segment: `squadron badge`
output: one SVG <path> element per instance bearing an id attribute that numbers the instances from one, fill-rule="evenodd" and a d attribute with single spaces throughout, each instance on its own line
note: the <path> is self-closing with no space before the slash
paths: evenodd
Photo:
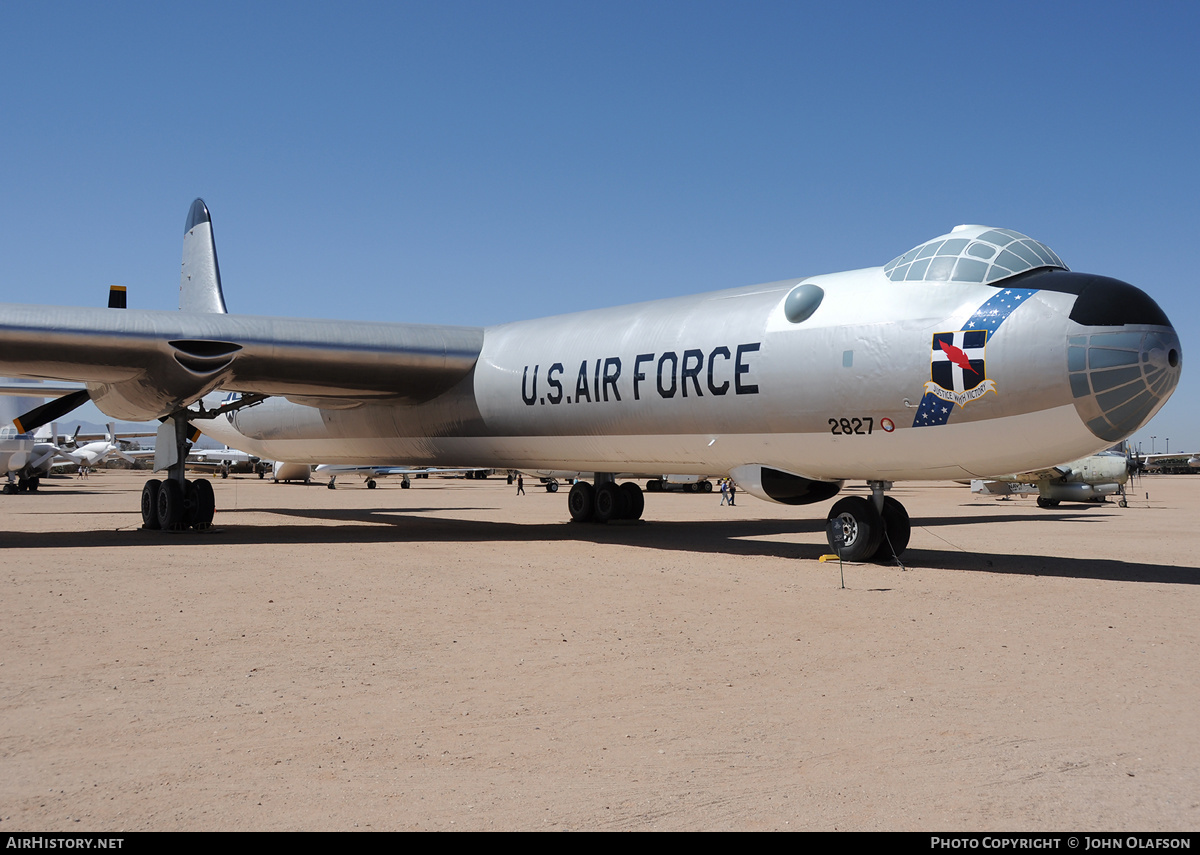
<path id="1" fill-rule="evenodd" d="M 986 378 L 985 367 L 985 352 L 988 330 L 962 330 L 963 331 L 937 333 L 933 336 L 931 351 L 931 380 L 925 384 L 924 392 L 962 407 L 989 392 L 996 392 L 994 381 Z"/>

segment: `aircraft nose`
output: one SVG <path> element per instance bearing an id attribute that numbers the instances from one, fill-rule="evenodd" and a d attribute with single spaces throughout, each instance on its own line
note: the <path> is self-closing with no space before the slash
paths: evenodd
<path id="1" fill-rule="evenodd" d="M 1093 434 L 1106 441 L 1118 442 L 1145 424 L 1169 398 L 1179 381 L 1182 367 L 1182 353 L 1179 338 L 1163 311 L 1148 295 L 1130 284 L 1113 279 L 1079 274 L 1064 274 L 1071 278 L 1058 284 L 1071 284 L 1069 291 L 1079 294 L 1069 318 L 1085 328 L 1068 338 L 1067 359 L 1070 384 L 1077 413 Z"/>

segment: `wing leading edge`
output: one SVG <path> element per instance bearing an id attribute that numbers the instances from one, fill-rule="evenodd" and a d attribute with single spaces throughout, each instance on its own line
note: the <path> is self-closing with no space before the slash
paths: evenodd
<path id="1" fill-rule="evenodd" d="M 471 371 L 482 348 L 483 332 L 481 328 L 314 320 L 206 313 L 120 310 L 0 304 L 0 348 L 6 373 L 19 377 L 84 382 L 96 406 L 115 418 L 141 421 L 163 417 L 218 389 L 314 401 L 325 400 L 347 406 L 366 400 L 426 401 L 446 391 Z"/>

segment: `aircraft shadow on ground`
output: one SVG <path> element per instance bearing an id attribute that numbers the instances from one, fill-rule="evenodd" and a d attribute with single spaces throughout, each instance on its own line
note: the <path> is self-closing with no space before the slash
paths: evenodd
<path id="1" fill-rule="evenodd" d="M 221 546 L 290 544 L 453 543 L 506 542 L 517 544 L 532 542 L 571 544 L 613 544 L 675 552 L 806 560 L 813 561 L 830 551 L 824 539 L 824 519 L 697 521 L 653 521 L 631 524 L 590 525 L 565 522 L 523 524 L 514 522 L 449 519 L 435 515 L 453 511 L 482 511 L 488 508 L 320 509 L 262 508 L 251 512 L 324 523 L 319 525 L 278 524 L 222 525 L 219 516 L 214 530 L 207 532 L 163 532 L 134 530 L 37 533 L 0 531 L 0 544 L 10 548 L 75 548 L 179 545 Z M 1079 515 L 1042 513 L 1025 515 L 1002 514 L 964 518 L 913 519 L 913 529 L 938 529 L 947 534 L 945 549 L 910 549 L 902 556 L 908 568 L 1177 584 L 1200 584 L 1200 567 L 1177 567 L 1104 558 L 1001 554 L 967 551 L 954 542 L 968 539 L 953 537 L 952 527 L 1001 522 L 1074 521 Z M 1092 515 L 1089 521 L 1102 522 L 1102 518 Z"/>

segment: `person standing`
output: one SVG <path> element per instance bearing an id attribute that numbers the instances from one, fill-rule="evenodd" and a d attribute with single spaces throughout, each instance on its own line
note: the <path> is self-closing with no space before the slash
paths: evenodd
<path id="1" fill-rule="evenodd" d="M 523 475 L 518 472 L 517 479 L 517 495 L 525 495 L 525 492 L 523 484 Z"/>
<path id="2" fill-rule="evenodd" d="M 727 479 L 721 479 L 720 484 L 721 499 L 720 506 L 725 506 L 728 502 L 729 497 L 728 488 L 728 483 Z"/>
<path id="3" fill-rule="evenodd" d="M 728 479 L 729 497 L 729 506 L 735 506 L 736 486 L 732 479 L 733 478 Z"/>

